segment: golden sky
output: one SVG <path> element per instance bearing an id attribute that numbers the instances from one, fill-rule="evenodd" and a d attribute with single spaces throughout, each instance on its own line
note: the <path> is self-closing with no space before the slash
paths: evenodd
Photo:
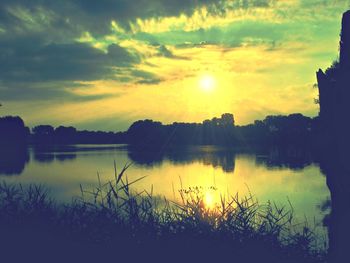
<path id="1" fill-rule="evenodd" d="M 3 105 L 0 115 L 20 115 L 30 127 L 38 124 L 71 125 L 81 129 L 102 130 L 125 130 L 134 121 L 147 118 L 169 123 L 176 121 L 197 122 L 220 115 L 225 112 L 234 113 L 237 124 L 246 124 L 270 114 L 286 114 L 299 112 L 309 116 L 316 116 L 319 108 L 314 102 L 318 91 L 314 87 L 316 69 L 328 67 L 337 57 L 341 15 L 349 8 L 350 1 L 294 0 L 193 0 L 186 1 L 152 0 L 125 1 L 121 0 L 85 1 L 46 1 L 44 5 L 42 1 L 4 0 L 0 5 L 0 100 Z"/>

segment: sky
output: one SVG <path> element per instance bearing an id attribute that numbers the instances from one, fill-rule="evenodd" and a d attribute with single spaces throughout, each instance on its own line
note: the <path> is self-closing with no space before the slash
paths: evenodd
<path id="1" fill-rule="evenodd" d="M 350 0 L 133 0 L 30 0 L 0 0 L 0 115 L 20 115 L 29 127 L 42 124 L 74 126 L 80 129 L 118 131 L 127 129 L 132 122 L 141 119 L 153 119 L 164 123 L 181 122 L 199 122 L 226 113 L 234 113 L 236 124 L 243 125 L 272 114 L 287 114 L 299 112 L 308 116 L 317 116 L 319 107 L 314 102 L 318 95 L 315 73 L 319 68 L 326 69 L 338 56 L 339 36 L 342 13 L 350 7 Z"/>

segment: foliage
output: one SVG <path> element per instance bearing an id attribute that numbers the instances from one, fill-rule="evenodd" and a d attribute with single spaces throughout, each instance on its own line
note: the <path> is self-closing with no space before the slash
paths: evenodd
<path id="1" fill-rule="evenodd" d="M 340 69 L 340 63 L 338 59 L 337 59 L 333 61 L 332 65 L 328 68 L 327 68 L 325 72 L 326 76 L 328 76 L 330 80 L 331 79 L 334 80 L 338 78 L 341 70 Z"/>
<path id="2" fill-rule="evenodd" d="M 39 233 L 49 233 L 50 237 L 54 236 L 58 247 L 73 243 L 78 244 L 84 247 L 94 245 L 99 249 L 108 246 L 118 247 L 125 257 L 134 251 L 146 253 L 157 247 L 153 254 L 162 257 L 175 250 L 186 258 L 205 261 L 211 257 L 218 259 L 231 258 L 252 262 L 258 259 L 264 262 L 296 262 L 324 262 L 325 252 L 315 245 L 315 234 L 306 226 L 300 231 L 296 231 L 293 222 L 293 213 L 291 208 L 278 206 L 272 202 L 262 205 L 251 195 L 240 198 L 238 194 L 229 198 L 221 197 L 220 203 L 211 208 L 206 206 L 202 189 L 198 187 L 180 190 L 181 202 L 175 202 L 153 196 L 153 191 L 132 192 L 131 187 L 141 178 L 130 182 L 125 174 L 128 164 L 118 174 L 115 168 L 115 179 L 104 184 L 98 179 L 98 186 L 91 191 L 81 188 L 81 196 L 69 204 L 64 205 L 53 203 L 44 187 L 32 185 L 28 186 L 0 184 L 0 224 L 2 228 L 11 229 L 10 236 L 17 235 L 19 239 L 23 239 L 23 233 L 15 230 L 26 228 L 35 231 L 35 240 L 41 244 L 37 239 Z M 1 238 L 6 239 L 6 232 Z"/>

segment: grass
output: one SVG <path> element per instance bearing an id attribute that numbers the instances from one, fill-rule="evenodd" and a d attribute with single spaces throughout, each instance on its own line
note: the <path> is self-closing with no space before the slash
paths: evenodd
<path id="1" fill-rule="evenodd" d="M 26 249 L 35 256 L 48 252 L 66 256 L 70 258 L 77 256 L 80 261 L 96 260 L 101 261 L 102 258 L 118 260 L 124 259 L 130 262 L 146 261 L 161 262 L 181 261 L 208 262 L 222 260 L 234 262 L 325 262 L 326 254 L 325 249 L 320 249 L 316 242 L 317 237 L 307 225 L 296 228 L 293 222 L 293 211 L 290 205 L 282 207 L 270 202 L 262 205 L 251 195 L 240 198 L 238 194 L 229 198 L 221 197 L 221 203 L 211 208 L 206 207 L 202 188 L 197 187 L 179 190 L 181 201 L 176 203 L 153 195 L 153 190 L 136 193 L 131 191 L 130 187 L 142 178 L 129 182 L 125 172 L 129 166 L 125 166 L 118 174 L 115 168 L 115 179 L 104 184 L 98 179 L 98 186 L 90 191 L 81 188 L 81 196 L 68 204 L 60 204 L 51 199 L 48 191 L 42 186 L 32 185 L 25 187 L 19 184 L 15 185 L 0 183 L 0 247 L 7 247 L 10 252 L 12 244 L 17 249 Z M 9 252 L 11 258 L 15 255 Z"/>

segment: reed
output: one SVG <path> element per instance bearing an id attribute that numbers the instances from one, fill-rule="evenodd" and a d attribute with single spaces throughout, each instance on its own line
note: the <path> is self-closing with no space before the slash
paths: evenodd
<path id="1" fill-rule="evenodd" d="M 115 163 L 114 180 L 103 183 L 99 178 L 97 187 L 93 189 L 85 189 L 81 186 L 81 195 L 68 204 L 56 203 L 43 186 L 0 183 L 0 228 L 9 230 L 0 239 L 5 240 L 7 235 L 23 239 L 23 235 L 42 244 L 43 236 L 55 239 L 58 247 L 71 243 L 84 247 L 94 245 L 97 250 L 108 247 L 118 250 L 119 257 L 152 255 L 153 259 L 165 259 L 176 251 L 176 257 L 183 256 L 188 260 L 229 259 L 241 260 L 245 262 L 254 262 L 258 260 L 262 262 L 325 262 L 326 248 L 317 244 L 317 236 L 305 223 L 303 227 L 294 225 L 293 209 L 290 203 L 280 207 L 272 202 L 260 204 L 252 194 L 242 197 L 237 194 L 229 197 L 221 196 L 220 203 L 208 209 L 205 204 L 203 189 L 199 187 L 179 190 L 180 201 L 177 202 L 154 196 L 152 187 L 150 191 L 133 192 L 131 186 L 141 179 L 129 181 L 126 172 L 130 165 L 125 165 L 118 174 Z M 30 233 L 35 232 L 35 237 L 25 232 L 16 231 L 30 228 Z"/>

